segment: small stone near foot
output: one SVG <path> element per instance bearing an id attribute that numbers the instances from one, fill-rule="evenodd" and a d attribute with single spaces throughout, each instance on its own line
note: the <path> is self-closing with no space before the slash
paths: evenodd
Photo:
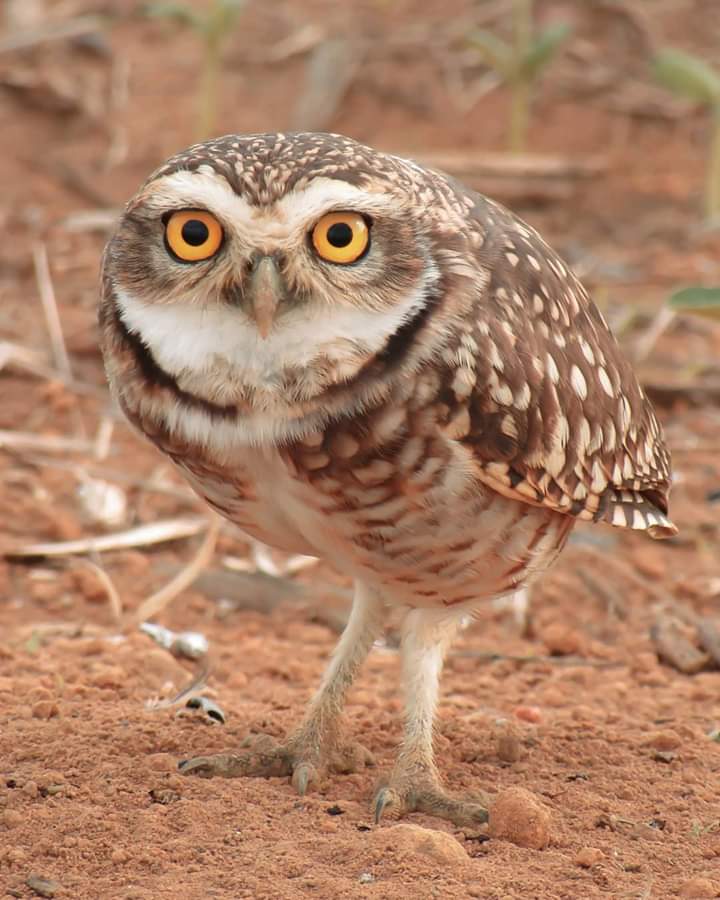
<path id="1" fill-rule="evenodd" d="M 489 833 L 491 838 L 509 841 L 519 846 L 539 850 L 548 846 L 552 837 L 550 813 L 537 797 L 523 788 L 513 787 L 501 792 L 491 806 L 489 816 Z"/>
<path id="2" fill-rule="evenodd" d="M 449 866 L 468 862 L 469 857 L 462 845 L 451 835 L 441 831 L 426 828 L 411 824 L 403 823 L 373 832 L 370 841 L 372 845 L 381 849 L 385 852 L 392 852 L 402 856 L 426 856 L 438 865 Z"/>

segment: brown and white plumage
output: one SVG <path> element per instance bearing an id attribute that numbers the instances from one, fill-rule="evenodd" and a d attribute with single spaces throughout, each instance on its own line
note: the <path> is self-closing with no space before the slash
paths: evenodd
<path id="1" fill-rule="evenodd" d="M 403 660 L 409 726 L 390 784 L 376 796 L 376 811 L 422 808 L 462 823 L 483 816 L 480 806 L 449 798 L 439 785 L 432 756 L 431 725 L 443 652 L 463 615 L 485 600 L 523 588 L 557 557 L 576 519 L 603 521 L 665 537 L 676 531 L 666 514 L 671 465 L 655 415 L 601 315 L 571 272 L 535 231 L 500 206 L 441 175 L 335 134 L 268 135 L 223 138 L 190 148 L 159 168 L 130 202 L 103 259 L 102 341 L 111 387 L 130 420 L 178 465 L 200 495 L 254 537 L 283 549 L 326 557 L 356 580 L 357 597 L 348 629 L 300 729 L 284 747 L 189 762 L 185 770 L 224 774 L 290 772 L 301 791 L 329 768 L 348 767 L 335 724 L 344 693 L 380 627 L 385 604 L 404 606 Z M 182 262 L 168 247 L 168 221 L 178 210 L 205 210 L 220 225 L 222 239 L 209 259 Z M 370 237 L 360 257 L 342 265 L 323 258 L 316 240 L 317 225 L 334 213 L 362 217 Z"/>

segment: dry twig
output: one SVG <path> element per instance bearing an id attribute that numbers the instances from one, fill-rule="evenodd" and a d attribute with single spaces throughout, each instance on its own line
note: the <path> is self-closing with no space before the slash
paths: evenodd
<path id="1" fill-rule="evenodd" d="M 0 448 L 9 448 L 20 451 L 27 450 L 39 450 L 50 453 L 91 453 L 93 449 L 93 442 L 84 439 L 47 435 L 41 435 L 32 433 L 6 430 L 0 430 Z"/>
<path id="2" fill-rule="evenodd" d="M 38 27 L 17 30 L 0 40 L 0 54 L 32 48 L 44 43 L 81 37 L 101 31 L 103 23 L 99 16 L 86 15 L 60 22 L 46 24 Z"/>
<path id="3" fill-rule="evenodd" d="M 178 705 L 196 695 L 205 688 L 210 671 L 210 666 L 206 663 L 201 666 L 188 684 L 172 697 L 164 700 L 156 698 L 147 701 L 146 708 L 152 710 L 166 709 Z"/>
<path id="4" fill-rule="evenodd" d="M 58 557 L 92 553 L 100 553 L 112 550 L 123 549 L 152 545 L 190 537 L 203 532 L 209 527 L 208 517 L 187 517 L 160 521 L 115 533 L 70 541 L 32 544 L 18 547 L 5 547 L 0 554 L 10 559 L 42 557 Z"/>
<path id="5" fill-rule="evenodd" d="M 574 656 L 521 655 L 499 653 L 492 651 L 479 651 L 471 649 L 462 649 L 449 652 L 448 656 L 470 658 L 489 663 L 508 661 L 520 664 L 542 664 L 576 666 L 583 666 L 603 669 L 608 668 L 617 668 L 625 666 L 626 662 L 592 659 Z"/>
<path id="6" fill-rule="evenodd" d="M 293 118 L 295 130 L 320 131 L 327 127 L 343 98 L 350 87 L 361 62 L 361 50 L 358 44 L 335 38 L 318 44 L 311 54 L 306 73 L 306 85 L 297 103 Z"/>
<path id="7" fill-rule="evenodd" d="M 687 384 L 642 383 L 647 396 L 654 404 L 665 408 L 670 407 L 679 402 L 693 408 L 711 407 L 720 405 L 720 382 L 716 380 L 708 381 L 704 383 L 695 382 Z"/>
<path id="8" fill-rule="evenodd" d="M 56 367 L 66 378 L 72 379 L 72 372 L 63 334 L 48 262 L 47 251 L 44 244 L 40 243 L 33 247 L 33 258 L 37 287 L 42 304 L 51 344 L 52 352 Z"/>
<path id="9" fill-rule="evenodd" d="M 554 156 L 526 155 L 510 155 L 495 153 L 470 154 L 449 152 L 426 154 L 402 153 L 398 155 L 414 158 L 425 166 L 443 171 L 488 194 L 509 199 L 533 199 L 542 200 L 565 199 L 574 194 L 578 180 L 596 177 L 607 169 L 607 161 L 601 158 L 578 160 Z"/>
<path id="10" fill-rule="evenodd" d="M 126 627 L 133 627 L 140 623 L 151 619 L 164 609 L 175 597 L 191 585 L 202 571 L 208 566 L 213 556 L 222 522 L 218 516 L 213 515 L 207 522 L 207 533 L 195 557 L 166 585 L 143 602 L 130 619 Z"/>
<path id="11" fill-rule="evenodd" d="M 78 381 L 46 364 L 46 355 L 42 353 L 11 342 L 2 341 L 0 345 L 0 370 L 13 367 L 39 378 L 60 383 L 69 390 L 79 395 L 92 396 L 107 401 L 107 390 L 96 385 Z M 120 418 L 119 411 L 116 418 Z"/>
<path id="12" fill-rule="evenodd" d="M 105 591 L 113 617 L 116 623 L 120 622 L 122 614 L 122 602 L 118 592 L 109 575 L 101 566 L 89 559 L 83 558 L 75 559 L 75 564 L 89 570 L 95 575 Z"/>

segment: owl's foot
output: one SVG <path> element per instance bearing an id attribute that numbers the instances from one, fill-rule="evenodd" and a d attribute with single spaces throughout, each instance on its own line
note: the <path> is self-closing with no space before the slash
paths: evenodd
<path id="1" fill-rule="evenodd" d="M 419 812 L 447 820 L 459 826 L 477 826 L 488 821 L 488 809 L 480 799 L 471 798 L 463 799 L 453 797 L 444 790 L 436 774 L 425 772 L 393 772 L 388 780 L 380 785 L 374 797 L 372 805 L 376 824 L 384 817 L 397 819 L 411 812 Z"/>
<path id="2" fill-rule="evenodd" d="M 334 745 L 330 748 L 319 748 L 300 733 L 290 738 L 283 744 L 277 742 L 273 737 L 263 734 L 246 738 L 241 752 L 234 754 L 227 753 L 192 758 L 178 763 L 181 774 L 205 777 L 271 777 L 292 775 L 292 784 L 301 796 L 318 787 L 327 771 L 348 774 L 361 770 L 365 765 L 374 765 L 374 759 L 366 748 L 357 743 Z"/>

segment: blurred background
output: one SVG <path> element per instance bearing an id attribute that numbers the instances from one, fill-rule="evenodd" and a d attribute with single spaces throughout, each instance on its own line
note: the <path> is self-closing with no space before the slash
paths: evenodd
<path id="1" fill-rule="evenodd" d="M 682 534 L 665 545 L 609 529 L 580 528 L 557 569 L 535 590 L 533 610 L 490 610 L 484 632 L 469 631 L 450 676 L 496 659 L 484 672 L 501 677 L 529 724 L 544 714 L 542 691 L 527 705 L 533 681 L 510 679 L 512 655 L 626 660 L 645 653 L 645 672 L 665 662 L 679 678 L 718 668 L 717 602 L 720 598 L 720 237 L 720 25 L 717 0 L 298 0 L 141 3 L 130 0 L 5 0 L 0 6 L 0 626 L 0 669 L 6 664 L 11 695 L 40 690 L 18 718 L 53 719 L 74 701 L 58 681 L 83 685 L 89 734 L 94 734 L 89 703 L 111 690 L 134 708 L 152 689 L 171 696 L 184 674 L 142 666 L 151 638 L 132 629 L 156 615 L 172 628 L 202 631 L 215 649 L 213 676 L 231 710 L 242 684 L 236 659 L 238 641 L 264 635 L 245 647 L 244 669 L 253 680 L 255 706 L 235 708 L 244 723 L 272 703 L 278 734 L 292 720 L 344 620 L 349 587 L 324 563 L 278 557 L 212 520 L 159 455 L 134 435 L 109 403 L 98 348 L 96 320 L 98 267 L 102 249 L 122 205 L 167 156 L 201 138 L 222 133 L 285 130 L 332 130 L 447 171 L 519 212 L 570 262 L 608 318 L 659 411 L 674 456 L 676 479 L 671 505 Z M 103 646 L 80 643 L 123 630 L 131 651 L 108 667 Z M 676 716 L 689 701 L 680 681 L 661 682 L 667 697 L 651 714 Z M 720 717 L 716 691 L 691 713 L 704 735 Z M 600 717 L 608 699 L 589 694 L 583 702 Z M 173 754 L 190 732 L 182 725 L 165 748 Z M 297 693 L 278 701 L 278 679 Z M 315 649 L 300 659 L 297 634 Z"/>

